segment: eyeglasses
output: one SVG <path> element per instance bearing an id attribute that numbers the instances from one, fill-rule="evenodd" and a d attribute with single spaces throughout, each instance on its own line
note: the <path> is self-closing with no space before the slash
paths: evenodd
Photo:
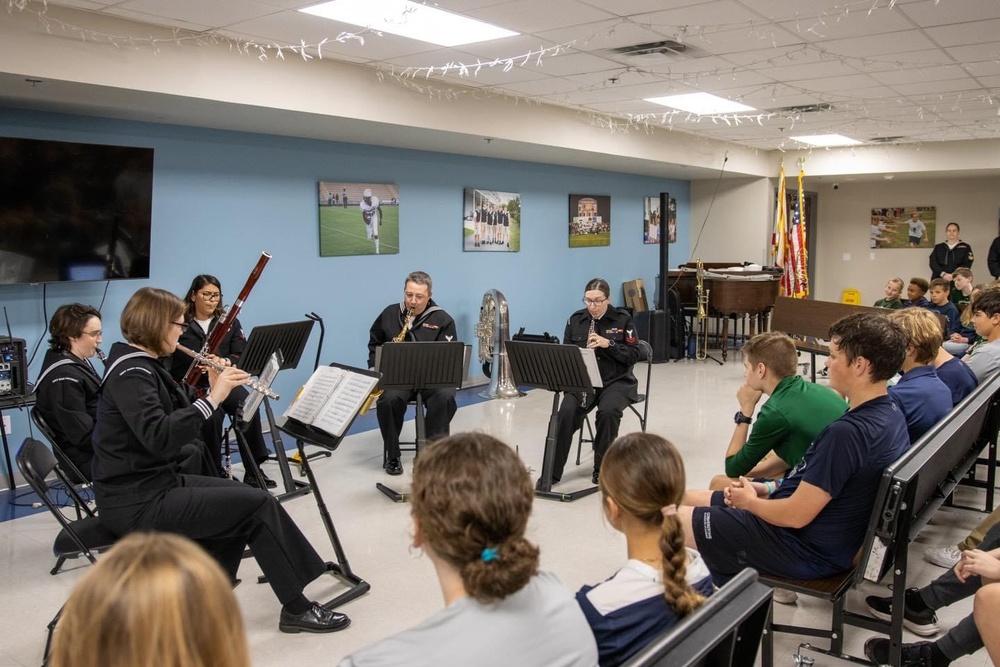
<path id="1" fill-rule="evenodd" d="M 172 323 L 180 328 L 181 332 L 185 331 L 189 328 L 189 324 L 182 322 L 172 322 Z"/>
<path id="2" fill-rule="evenodd" d="M 595 299 L 594 300 L 584 297 L 583 302 L 587 305 L 601 306 L 609 300 L 605 298 Z"/>
<path id="3" fill-rule="evenodd" d="M 96 330 L 98 331 L 88 332 L 81 332 L 85 335 L 86 335 L 90 336 L 94 338 L 98 338 L 102 337 L 102 333 L 104 333 L 100 330 Z"/>
<path id="4" fill-rule="evenodd" d="M 216 301 L 220 300 L 222 296 L 222 292 L 211 292 L 203 291 L 199 293 L 203 299 L 210 301 Z"/>

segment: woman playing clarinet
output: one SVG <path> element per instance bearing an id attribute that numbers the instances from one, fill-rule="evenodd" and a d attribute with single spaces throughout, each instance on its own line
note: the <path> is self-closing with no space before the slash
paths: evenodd
<path id="1" fill-rule="evenodd" d="M 95 497 L 103 526 L 119 536 L 136 531 L 174 532 L 192 538 L 217 560 L 233 582 L 247 545 L 282 605 L 278 629 L 284 632 L 330 632 L 346 628 L 351 620 L 304 597 L 304 587 L 325 572 L 328 567 L 271 493 L 232 480 L 180 473 L 174 459 L 182 446 L 199 436 L 205 423 L 233 389 L 250 379 L 247 373 L 234 367 L 207 371 L 208 392 L 191 403 L 159 360 L 174 353 L 185 324 L 185 303 L 165 290 L 147 287 L 133 294 L 122 313 L 120 327 L 126 342 L 113 345 L 108 356 L 107 369 L 98 404 L 94 440 L 95 455 L 93 465 Z"/>
<path id="2" fill-rule="evenodd" d="M 594 278 L 586 284 L 583 299 L 586 308 L 574 312 L 567 321 L 563 343 L 594 350 L 603 385 L 583 395 L 570 392 L 565 393 L 557 417 L 557 432 L 551 483 L 559 483 L 570 451 L 573 435 L 582 425 L 584 417 L 596 406 L 596 432 L 594 439 L 594 464 L 592 482 L 598 482 L 601 459 L 617 435 L 623 411 L 632 402 L 637 400 L 637 382 L 631 370 L 639 356 L 635 327 L 628 311 L 613 307 L 610 302 L 610 287 L 604 279 Z M 538 487 L 543 488 L 544 480 L 539 479 Z"/>
<path id="3" fill-rule="evenodd" d="M 187 326 L 178 343 L 194 351 L 201 351 L 206 340 L 223 318 L 221 283 L 214 275 L 202 274 L 194 278 L 185 298 L 186 308 L 183 320 Z M 212 419 L 205 422 L 202 438 L 209 448 L 213 460 L 218 463 L 222 444 L 223 416 L 228 415 L 235 421 L 239 421 L 239 408 L 249 395 L 244 387 L 236 387 L 221 405 L 221 410 L 214 413 Z M 246 340 L 237 317 L 216 348 L 208 351 L 229 363 L 236 365 L 246 345 Z M 260 416 L 257 411 L 245 426 L 244 434 L 251 455 L 258 465 L 267 460 L 268 451 L 263 438 Z M 171 375 L 177 382 L 182 382 L 192 362 L 191 358 L 175 350 L 169 365 Z M 203 374 L 199 379 L 196 393 L 203 393 L 208 386 L 208 378 Z M 244 476 L 244 483 L 255 485 L 256 477 L 248 472 Z M 274 488 L 277 484 L 262 473 L 267 488 Z"/>

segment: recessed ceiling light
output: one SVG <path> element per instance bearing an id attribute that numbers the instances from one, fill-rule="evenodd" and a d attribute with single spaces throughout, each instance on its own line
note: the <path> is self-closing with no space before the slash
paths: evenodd
<path id="1" fill-rule="evenodd" d="M 651 98 L 646 98 L 645 101 L 685 111 L 699 115 L 732 113 L 740 112 L 755 111 L 755 108 L 720 97 L 702 92 L 697 93 L 685 94 Z"/>
<path id="2" fill-rule="evenodd" d="M 839 134 L 827 134 L 825 135 L 816 135 L 791 137 L 791 139 L 799 142 L 818 147 L 835 147 L 861 145 L 861 141 L 855 140 Z"/>
<path id="3" fill-rule="evenodd" d="M 520 34 L 493 25 L 426 5 L 406 0 L 334 0 L 302 9 L 298 11 L 338 21 L 448 47 L 492 40 Z"/>

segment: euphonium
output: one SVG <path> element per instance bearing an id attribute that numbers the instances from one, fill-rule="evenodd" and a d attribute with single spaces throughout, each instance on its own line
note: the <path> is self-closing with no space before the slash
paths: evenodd
<path id="1" fill-rule="evenodd" d="M 404 322 L 401 331 L 391 341 L 395 343 L 403 342 L 413 323 L 414 317 L 412 308 L 408 308 L 404 317 Z M 365 400 L 360 409 L 358 414 L 364 414 L 368 412 L 376 400 L 382 395 L 383 391 L 376 386 Z"/>
<path id="2" fill-rule="evenodd" d="M 509 338 L 509 316 L 507 303 L 503 293 L 493 288 L 484 294 L 477 326 L 477 336 L 479 340 L 479 360 L 484 363 L 484 373 L 488 362 L 491 369 L 489 388 L 478 394 L 482 397 L 490 399 L 497 398 L 516 398 L 521 395 L 512 378 L 512 372 L 504 345 Z"/>
<path id="3" fill-rule="evenodd" d="M 695 358 L 699 360 L 703 360 L 707 358 L 708 333 L 707 311 L 709 300 L 709 291 L 704 288 L 704 271 L 702 262 L 699 257 L 696 264 L 696 287 L 697 309 L 698 329 L 696 333 L 695 346 Z"/>

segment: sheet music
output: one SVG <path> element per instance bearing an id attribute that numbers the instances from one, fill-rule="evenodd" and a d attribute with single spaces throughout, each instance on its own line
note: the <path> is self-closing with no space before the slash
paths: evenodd
<path id="1" fill-rule="evenodd" d="M 351 372 L 339 367 L 324 366 L 317 369 L 283 415 L 303 423 L 314 426 L 337 437 L 342 436 L 347 426 L 378 382 L 378 378 L 363 374 Z"/>
<path id="2" fill-rule="evenodd" d="M 312 424 L 314 420 L 328 399 L 347 374 L 345 370 L 335 367 L 324 366 L 318 368 L 310 378 L 285 412 L 284 416 L 292 418 L 306 424 Z"/>
<path id="3" fill-rule="evenodd" d="M 342 436 L 344 431 L 365 400 L 377 383 L 377 378 L 365 375 L 345 372 L 345 376 L 339 385 L 332 393 L 318 417 L 313 421 L 313 425 L 338 437 Z"/>
<path id="4" fill-rule="evenodd" d="M 281 362 L 279 358 L 280 351 L 275 351 L 268 360 L 258 379 L 263 386 L 270 388 L 279 370 Z M 264 397 L 263 393 L 255 391 L 251 391 L 249 396 L 241 408 L 241 418 L 245 421 L 249 421 L 257 411 Z"/>
<path id="5" fill-rule="evenodd" d="M 588 348 L 579 348 L 587 370 L 590 381 L 593 387 L 598 388 L 604 386 L 597 363 L 595 350 Z"/>

